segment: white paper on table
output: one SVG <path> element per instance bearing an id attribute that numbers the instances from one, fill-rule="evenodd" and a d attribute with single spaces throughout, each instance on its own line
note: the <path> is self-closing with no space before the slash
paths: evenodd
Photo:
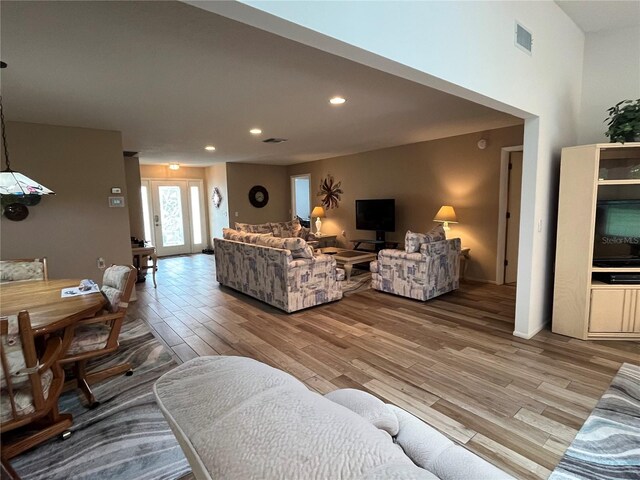
<path id="1" fill-rule="evenodd" d="M 99 292 L 100 290 L 97 284 L 94 284 L 90 290 L 83 291 L 78 287 L 73 287 L 65 288 L 61 290 L 61 298 L 65 298 L 84 295 L 95 293 Z"/>

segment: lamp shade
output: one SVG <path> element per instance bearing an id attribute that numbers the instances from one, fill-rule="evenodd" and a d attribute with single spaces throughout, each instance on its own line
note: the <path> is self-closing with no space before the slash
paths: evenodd
<path id="1" fill-rule="evenodd" d="M 458 223 L 457 219 L 456 214 L 452 206 L 444 205 L 439 210 L 436 215 L 434 219 L 435 222 L 441 222 Z"/>
<path id="2" fill-rule="evenodd" d="M 0 194 L 5 195 L 43 195 L 54 194 L 54 192 L 26 176 L 18 172 L 7 169 L 7 170 L 0 172 Z"/>
<path id="3" fill-rule="evenodd" d="M 311 217 L 314 218 L 324 218 L 325 216 L 325 212 L 322 206 L 315 206 L 311 214 Z"/>

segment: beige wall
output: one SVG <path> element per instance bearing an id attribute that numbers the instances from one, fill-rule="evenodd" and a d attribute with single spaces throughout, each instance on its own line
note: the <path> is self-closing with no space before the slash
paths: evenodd
<path id="1" fill-rule="evenodd" d="M 257 224 L 266 222 L 287 221 L 290 217 L 290 192 L 289 179 L 286 166 L 246 164 L 242 163 L 227 163 L 227 176 L 229 220 L 232 225 L 236 222 Z M 269 196 L 268 204 L 262 208 L 256 208 L 249 203 L 248 194 L 250 189 L 256 185 L 262 185 L 267 189 Z"/>
<path id="2" fill-rule="evenodd" d="M 212 238 L 222 238 L 222 229 L 229 226 L 229 220 L 227 178 L 227 164 L 221 163 L 205 168 L 207 188 L 207 201 L 209 204 L 209 230 L 211 234 L 211 247 L 213 244 Z M 222 201 L 219 208 L 213 207 L 212 197 L 214 187 L 217 187 L 221 193 Z"/>
<path id="3" fill-rule="evenodd" d="M 166 165 L 140 165 L 140 174 L 141 178 L 168 179 L 200 179 L 205 180 L 206 178 L 205 168 L 199 167 L 182 167 L 178 170 L 172 170 Z"/>
<path id="4" fill-rule="evenodd" d="M 144 224 L 143 217 L 141 193 L 140 189 L 141 183 L 139 159 L 135 157 L 124 157 L 124 163 L 128 197 L 128 201 L 129 219 L 131 236 L 135 237 L 139 239 L 144 239 Z"/>
<path id="5" fill-rule="evenodd" d="M 49 261 L 49 272 L 51 278 L 90 278 L 101 281 L 102 273 L 97 267 L 97 257 L 104 257 L 107 263 L 130 264 L 132 260 L 130 246 L 129 216 L 127 208 L 109 208 L 108 201 L 111 187 L 119 187 L 126 194 L 126 184 L 120 132 L 16 122 L 8 122 L 7 129 L 12 165 L 15 169 L 33 178 L 56 192 L 56 196 L 45 196 L 39 205 L 31 207 L 28 218 L 20 222 L 11 222 L 3 216 L 1 220 L 1 259 L 47 256 Z"/>
<path id="6" fill-rule="evenodd" d="M 461 237 L 463 245 L 471 248 L 471 258 L 466 277 L 495 282 L 496 272 L 500 155 L 502 147 L 521 145 L 523 140 L 523 126 L 517 126 L 487 132 L 482 137 L 489 140 L 486 150 L 477 149 L 477 141 L 481 138 L 481 134 L 471 134 L 294 165 L 288 167 L 288 175 L 311 173 L 312 203 L 318 205 L 320 199 L 316 196 L 321 179 L 330 173 L 337 181 L 341 181 L 344 192 L 339 208 L 328 211 L 322 227 L 323 232 L 339 234 L 338 240 L 341 245 L 352 245 L 348 241 L 355 238 L 375 238 L 375 232 L 355 230 L 355 199 L 396 198 L 396 232 L 387 234 L 388 239 L 403 242 L 407 230 L 425 232 L 434 226 L 433 218 L 440 207 L 445 204 L 454 205 L 460 224 L 451 226 L 450 237 Z M 339 235 L 344 229 L 346 236 Z"/>

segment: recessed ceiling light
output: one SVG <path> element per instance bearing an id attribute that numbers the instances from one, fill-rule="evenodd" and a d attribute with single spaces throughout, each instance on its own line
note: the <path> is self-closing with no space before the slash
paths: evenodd
<path id="1" fill-rule="evenodd" d="M 211 145 L 204 146 L 205 150 L 210 151 L 214 151 L 216 150 L 215 146 Z"/>
<path id="2" fill-rule="evenodd" d="M 346 99 L 342 97 L 334 97 L 329 100 L 329 102 L 333 105 L 340 105 L 345 103 L 346 101 Z"/>
<path id="3" fill-rule="evenodd" d="M 252 128 L 250 131 L 250 133 L 254 135 L 258 135 L 262 133 L 262 130 L 258 128 Z"/>
<path id="4" fill-rule="evenodd" d="M 178 170 L 180 169 L 180 165 L 177 163 L 173 163 L 169 164 L 169 169 L 174 170 Z"/>

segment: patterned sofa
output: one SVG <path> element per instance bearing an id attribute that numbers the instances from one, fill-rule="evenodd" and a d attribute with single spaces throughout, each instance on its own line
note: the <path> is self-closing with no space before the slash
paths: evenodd
<path id="1" fill-rule="evenodd" d="M 425 301 L 458 288 L 459 284 L 459 259 L 461 248 L 461 242 L 459 238 L 449 239 L 420 244 L 418 252 L 409 253 L 402 250 L 381 250 L 378 255 L 378 259 L 370 264 L 370 269 L 372 273 L 372 288 L 385 292 Z"/>
<path id="2" fill-rule="evenodd" d="M 288 313 L 337 300 L 343 297 L 339 279 L 345 274 L 336 265 L 335 259 L 327 254 L 314 256 L 312 251 L 301 238 L 279 238 L 268 235 L 253 235 L 260 238 L 254 243 L 247 243 L 255 239 L 243 237 L 243 241 L 215 238 L 214 243 L 217 282 L 265 302 Z"/>

